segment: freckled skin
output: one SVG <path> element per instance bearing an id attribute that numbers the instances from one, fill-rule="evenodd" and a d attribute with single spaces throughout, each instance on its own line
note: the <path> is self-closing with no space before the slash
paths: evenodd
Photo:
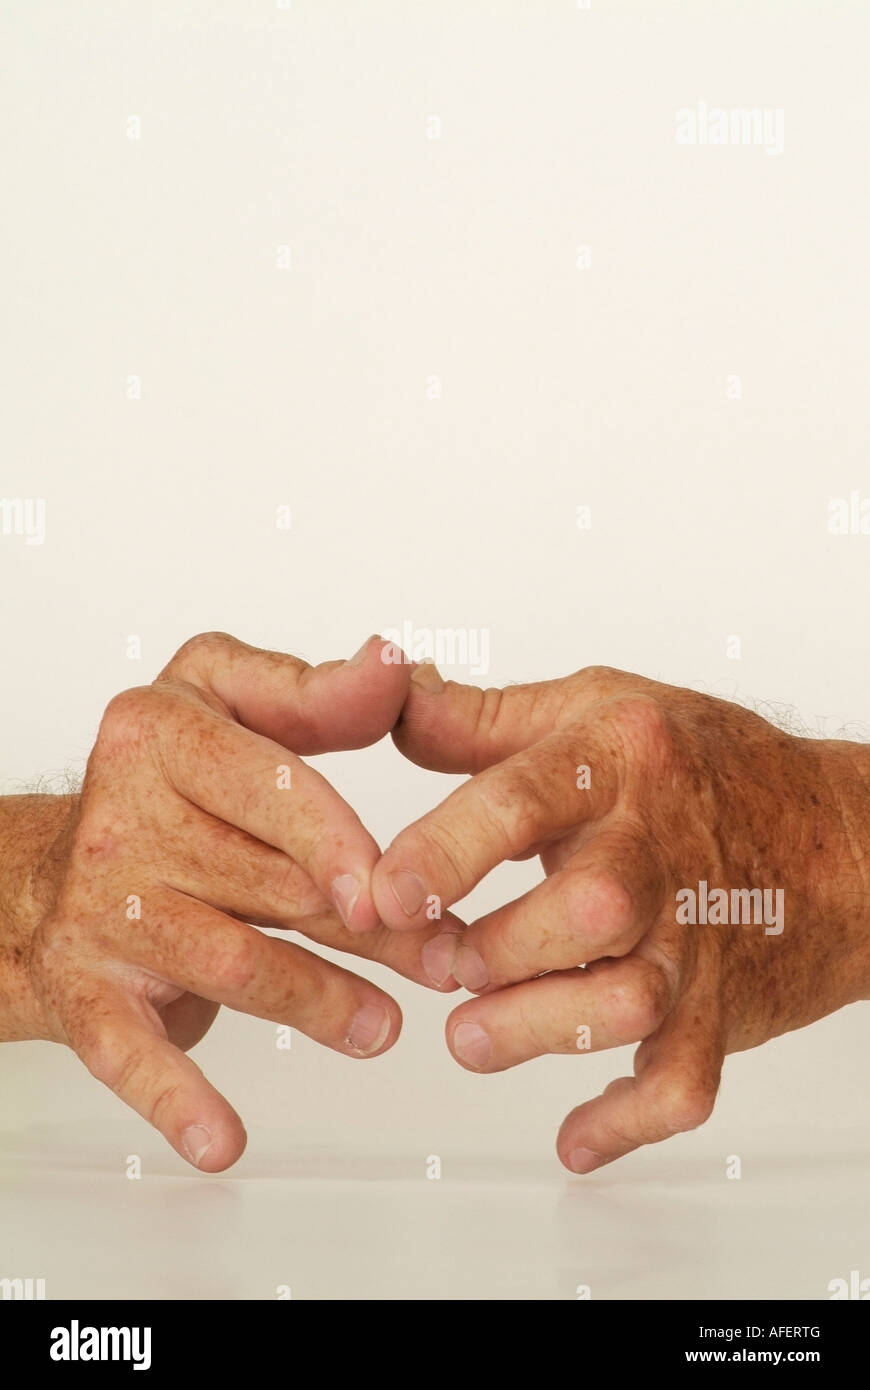
<path id="1" fill-rule="evenodd" d="M 450 683 L 439 693 L 369 652 L 361 665 L 316 668 L 212 634 L 187 643 L 152 686 L 116 697 L 105 715 L 80 796 L 0 798 L 0 1039 L 40 1037 L 69 1044 L 95 1074 L 160 1129 L 185 1158 L 184 1126 L 207 1126 L 214 1138 L 201 1167 L 213 1172 L 232 1163 L 245 1145 L 241 1120 L 183 1053 L 204 1034 L 222 1002 L 262 1018 L 293 1024 L 349 1056 L 359 1056 L 347 1032 L 355 1009 L 378 1001 L 389 1015 L 389 1031 L 369 1056 L 386 1049 L 398 1034 L 398 1009 L 381 991 L 294 946 L 259 945 L 244 923 L 301 930 L 314 940 L 378 960 L 422 983 L 421 949 L 437 934 L 428 920 L 400 915 L 387 878 L 395 868 L 414 869 L 448 906 L 502 859 L 540 854 L 547 884 L 465 929 L 447 914 L 452 949 L 477 949 L 490 977 L 447 1021 L 451 1047 L 461 1021 L 486 1027 L 493 1049 L 476 1070 L 499 1070 L 549 1051 L 577 1054 L 577 1026 L 589 1026 L 593 1050 L 638 1041 L 634 1073 L 570 1114 L 560 1132 L 559 1155 L 579 1172 L 704 1121 L 713 1105 L 724 1055 L 804 1025 L 870 993 L 870 865 L 866 851 L 870 777 L 867 749 L 851 743 L 792 738 L 738 706 L 601 667 L 537 686 L 483 691 Z M 392 727 L 398 748 L 423 767 L 474 774 L 470 782 L 393 842 L 382 858 L 352 812 L 293 755 L 364 746 Z M 755 926 L 681 926 L 675 919 L 675 893 L 704 879 L 714 887 L 784 889 L 785 930 L 771 937 Z M 365 881 L 350 931 L 328 898 L 334 872 L 352 869 Z M 294 799 L 274 795 L 275 764 L 293 763 Z M 573 774 L 580 763 L 592 767 L 591 790 L 578 791 Z"/>
<path id="2" fill-rule="evenodd" d="M 370 876 L 380 851 L 353 811 L 300 755 L 367 746 L 391 730 L 407 693 L 410 667 L 381 660 L 381 639 L 371 639 L 355 660 L 312 667 L 288 655 L 260 651 L 224 634 L 204 634 L 186 643 L 152 685 L 124 692 L 109 703 L 78 796 L 0 797 L 0 1040 L 43 1038 L 73 1047 L 89 1070 L 162 1132 L 179 1154 L 210 1172 L 235 1162 L 246 1143 L 241 1119 L 185 1054 L 207 1031 L 222 1004 L 277 1024 L 291 1025 L 349 1057 L 378 1056 L 396 1041 L 402 1019 L 396 1002 L 373 984 L 292 943 L 266 936 L 256 926 L 298 931 L 316 942 L 377 960 L 428 986 L 420 955 L 438 924 L 404 938 L 381 926 L 371 899 Z M 350 875 L 360 887 L 345 923 L 332 890 L 337 877 Z M 191 1126 L 196 1134 L 194 1155 L 184 1139 Z M 206 1154 L 199 1153 L 203 1128 L 211 1138 Z M 279 768 L 290 768 L 290 787 L 277 776 Z"/>
<path id="3" fill-rule="evenodd" d="M 402 927 L 384 888 L 389 872 L 412 868 L 447 906 L 459 900 L 499 861 L 539 852 L 547 881 L 523 898 L 472 923 L 455 942 L 454 973 L 461 982 L 473 949 L 479 959 L 469 985 L 477 996 L 459 1006 L 447 1021 L 447 1040 L 458 1060 L 478 1071 L 497 1071 L 548 1052 L 576 1053 L 576 1026 L 590 1026 L 593 1050 L 638 1041 L 634 1072 L 567 1116 L 557 1146 L 565 1165 L 582 1172 L 704 1121 L 714 1105 L 723 1058 L 870 996 L 870 753 L 862 744 L 791 737 L 738 705 L 607 668 L 590 668 L 560 680 L 496 691 L 415 677 L 393 740 L 411 761 L 434 770 L 472 773 L 471 780 L 392 842 L 374 876 L 375 899 L 388 925 Z M 762 924 L 681 925 L 676 918 L 676 893 L 704 881 L 712 888 L 784 891 L 784 930 L 768 936 Z M 463 1058 L 457 1028 L 465 1022 L 486 1030 L 491 1046 L 485 1060 Z M 591 789 L 577 791 L 574 768 L 591 766 Z"/>

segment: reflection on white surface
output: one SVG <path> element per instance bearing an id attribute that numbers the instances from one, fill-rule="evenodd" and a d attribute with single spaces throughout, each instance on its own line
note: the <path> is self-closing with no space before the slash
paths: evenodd
<path id="1" fill-rule="evenodd" d="M 592 1299 L 828 1297 L 828 1281 L 870 1268 L 865 1179 L 867 1154 L 848 1133 L 824 1136 L 809 1153 L 791 1144 L 783 1131 L 753 1143 L 753 1160 L 739 1182 L 726 1180 L 720 1152 L 683 1154 L 663 1145 L 581 1181 L 559 1173 L 551 1159 L 453 1156 L 438 1180 L 428 1180 L 419 1157 L 301 1145 L 288 1134 L 262 1130 L 251 1135 L 248 1153 L 227 1175 L 196 1176 L 152 1134 L 137 1130 L 143 1177 L 127 1179 L 130 1127 L 101 1124 L 44 1126 L 0 1133 L 0 1277 L 45 1278 L 47 1298 L 273 1299 L 288 1285 L 294 1299 L 578 1299 L 578 1286 L 588 1285 Z"/>

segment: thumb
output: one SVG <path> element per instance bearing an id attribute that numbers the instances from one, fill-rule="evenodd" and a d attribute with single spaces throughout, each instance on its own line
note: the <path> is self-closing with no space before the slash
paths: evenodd
<path id="1" fill-rule="evenodd" d="M 449 773 L 475 773 L 523 750 L 553 731 L 566 702 L 568 678 L 488 689 L 443 680 L 433 664 L 414 664 L 407 697 L 392 735 L 397 748 L 409 760 L 427 769 Z"/>
<path id="2" fill-rule="evenodd" d="M 265 736 L 300 755 L 366 747 L 378 741 L 394 726 L 407 695 L 410 670 L 407 658 L 379 637 L 370 637 L 357 654 L 346 661 L 335 661 L 313 666 L 289 654 L 255 648 L 225 633 L 205 633 L 188 640 L 158 677 L 158 681 L 182 680 L 216 697 L 228 715 L 250 730 Z"/>

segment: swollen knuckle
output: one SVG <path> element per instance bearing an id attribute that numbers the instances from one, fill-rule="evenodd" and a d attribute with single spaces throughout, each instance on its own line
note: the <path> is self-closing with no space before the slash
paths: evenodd
<path id="1" fill-rule="evenodd" d="M 576 674 L 576 678 L 592 692 L 604 691 L 614 684 L 621 673 L 614 668 L 604 665 L 591 665 L 580 669 Z"/>
<path id="2" fill-rule="evenodd" d="M 175 659 L 195 660 L 220 655 L 233 646 L 236 640 L 230 634 L 223 631 L 215 630 L 196 634 L 185 641 L 175 654 Z"/>
<path id="3" fill-rule="evenodd" d="M 115 695 L 106 707 L 101 720 L 94 750 L 101 754 L 123 751 L 138 746 L 149 725 L 153 704 L 153 695 L 150 687 L 131 687 Z"/>
<path id="4" fill-rule="evenodd" d="M 670 1130 L 677 1132 L 688 1131 L 699 1127 L 709 1119 L 715 1104 L 717 1087 L 705 1079 L 684 1072 L 677 1075 L 671 1075 L 657 1084 L 654 1096 L 654 1104 Z"/>
<path id="5" fill-rule="evenodd" d="M 198 674 L 207 675 L 210 669 L 218 660 L 225 659 L 242 645 L 236 638 L 226 632 L 214 630 L 196 634 L 184 642 L 161 673 L 159 679 L 168 679 L 185 680 Z"/>
<path id="6" fill-rule="evenodd" d="M 69 882 L 75 886 L 75 901 L 81 913 L 84 907 L 83 900 L 85 894 L 92 891 L 92 876 L 97 869 L 104 870 L 121 856 L 132 822 L 130 810 L 125 812 L 121 798 L 105 794 L 105 790 L 92 785 L 89 789 L 82 813 L 71 840 Z M 87 914 L 89 922 L 94 923 L 91 914 Z"/>
<path id="7" fill-rule="evenodd" d="M 257 955 L 253 943 L 244 936 L 228 940 L 219 947 L 212 947 L 209 970 L 215 986 L 220 991 L 235 994 L 243 994 L 250 989 L 257 976 Z"/>
<path id="8" fill-rule="evenodd" d="M 569 920 L 578 934 L 595 945 L 608 946 L 616 953 L 630 938 L 635 916 L 633 897 L 617 873 L 606 869 L 597 869 L 566 876 L 565 907 Z"/>
<path id="9" fill-rule="evenodd" d="M 633 693 L 620 696 L 611 701 L 607 713 L 608 719 L 621 741 L 634 756 L 655 757 L 670 744 L 670 727 L 667 714 L 660 700 L 646 693 Z"/>
<path id="10" fill-rule="evenodd" d="M 657 969 L 639 973 L 629 982 L 619 984 L 611 989 L 608 1001 L 615 1035 L 629 1042 L 638 1041 L 646 1037 L 659 1026 L 666 1012 L 667 1000 L 665 982 Z"/>

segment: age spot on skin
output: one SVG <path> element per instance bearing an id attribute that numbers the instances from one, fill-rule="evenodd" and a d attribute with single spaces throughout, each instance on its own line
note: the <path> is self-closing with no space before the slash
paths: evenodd
<path id="1" fill-rule="evenodd" d="M 89 836 L 82 846 L 83 853 L 91 860 L 102 860 L 110 858 L 118 849 L 118 841 L 111 832 L 107 831 L 101 834 Z"/>

